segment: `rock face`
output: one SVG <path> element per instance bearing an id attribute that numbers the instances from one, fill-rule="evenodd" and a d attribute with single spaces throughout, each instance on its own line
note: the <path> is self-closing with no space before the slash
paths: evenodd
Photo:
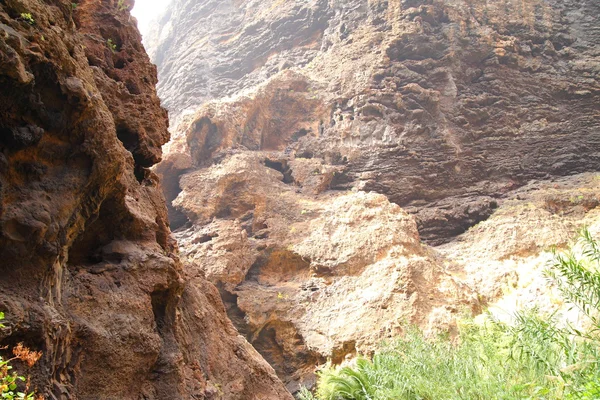
<path id="1" fill-rule="evenodd" d="M 454 241 L 435 248 L 445 260 L 447 271 L 454 276 L 462 276 L 461 281 L 478 293 L 481 300 L 493 304 L 492 311 L 501 318 L 508 318 L 512 312 L 536 305 L 551 312 L 556 305 L 562 305 L 561 296 L 554 289 L 549 287 L 543 272 L 551 255 L 551 249 L 555 246 L 561 249 L 566 248 L 582 227 L 587 227 L 594 237 L 600 237 L 600 175 L 596 173 L 587 173 L 564 178 L 559 178 L 549 181 L 534 181 L 510 194 L 490 218 L 473 227 Z"/>
<path id="2" fill-rule="evenodd" d="M 598 189 L 591 171 L 598 170 L 600 142 L 600 3 L 593 0 L 429 0 L 377 1 L 357 0 L 259 1 L 175 0 L 145 42 L 159 70 L 159 92 L 175 123 L 172 142 L 165 146 L 165 158 L 156 169 L 163 178 L 171 225 L 177 232 L 183 257 L 218 286 L 234 323 L 294 389 L 299 381 L 308 379 L 313 366 L 330 357 L 336 362 L 357 352 L 368 352 L 377 341 L 399 332 L 405 323 L 416 323 L 427 329 L 451 329 L 453 317 L 465 306 L 476 311 L 510 292 L 504 288 L 523 289 L 528 278 L 538 283 L 512 300 L 524 302 L 545 291 L 541 272 L 547 245 L 564 245 L 582 222 L 596 219 Z M 584 202 L 570 201 L 569 191 L 584 191 Z"/>
<path id="3" fill-rule="evenodd" d="M 32 386 L 48 399 L 185 399 L 189 398 L 266 399 L 291 398 L 271 368 L 231 325 L 215 286 L 182 265 L 168 227 L 167 213 L 156 175 L 148 169 L 161 159 L 161 147 L 168 139 L 167 116 L 155 93 L 156 71 L 144 51 L 127 1 L 78 1 L 5 0 L 0 3 L 0 216 L 0 309 L 7 314 L 7 329 L 0 330 L 1 344 L 11 346 L 19 342 L 45 353 L 32 372 Z"/>
<path id="4" fill-rule="evenodd" d="M 232 156 L 218 165 L 186 174 L 181 179 L 183 190 L 174 203 L 194 221 L 194 226 L 177 232 L 183 258 L 220 288 L 231 318 L 252 343 L 288 382 L 290 391 L 297 390 L 299 381 L 308 385 L 315 366 L 329 358 L 338 363 L 348 356 L 368 352 L 383 339 L 398 336 L 410 322 L 432 329 L 450 328 L 452 314 L 460 311 L 460 305 L 475 304 L 468 296 L 469 291 L 453 280 L 430 251 L 420 243 L 414 218 L 379 194 L 360 192 L 315 194 L 315 186 L 307 178 L 302 185 L 285 182 L 285 175 L 269 166 L 278 162 L 262 158 L 265 154 L 244 152 Z M 300 165 L 313 160 L 296 158 L 291 166 L 295 172 L 301 171 Z M 312 173 L 321 168 L 313 164 L 307 169 Z"/>
<path id="5" fill-rule="evenodd" d="M 327 163 L 344 165 L 345 180 L 333 184 L 333 189 L 357 185 L 383 194 L 416 216 L 422 236 L 432 244 L 442 243 L 492 214 L 497 204 L 496 199 L 531 180 L 593 170 L 598 163 L 598 113 L 599 4 L 595 1 L 531 0 L 505 0 L 491 4 L 480 0 L 330 1 L 198 1 L 176 0 L 146 42 L 159 68 L 159 91 L 177 124 L 206 101 L 240 94 L 267 80 L 280 96 L 298 97 L 299 87 L 302 95 L 316 104 L 311 109 L 288 109 L 288 104 L 275 98 L 274 109 L 267 111 L 257 105 L 253 114 L 243 109 L 244 116 L 229 112 L 217 122 L 211 114 L 198 115 L 196 120 L 216 125 L 214 137 L 238 137 L 236 142 L 248 147 L 245 136 L 264 137 L 275 134 L 297 140 L 296 151 L 324 159 Z M 299 113 L 296 117 L 312 121 L 311 129 L 292 131 L 278 125 L 277 114 Z M 279 71 L 290 69 L 297 73 L 298 88 L 290 87 Z M 208 144 L 212 151 L 228 147 L 232 141 L 214 142 Z M 208 158 L 204 152 L 196 164 Z"/>

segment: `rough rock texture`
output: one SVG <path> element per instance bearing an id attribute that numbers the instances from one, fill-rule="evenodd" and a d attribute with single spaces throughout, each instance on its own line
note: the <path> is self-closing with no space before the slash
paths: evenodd
<path id="1" fill-rule="evenodd" d="M 595 170 L 598 161 L 600 117 L 598 113 L 600 33 L 600 4 L 593 0 L 504 0 L 491 3 L 479 0 L 329 1 L 259 1 L 175 0 L 146 42 L 159 68 L 159 92 L 176 123 L 176 132 L 184 132 L 191 123 L 184 118 L 210 99 L 239 95 L 270 79 L 270 87 L 296 92 L 280 74 L 281 70 L 293 69 L 307 99 L 319 104 L 287 111 L 286 102 L 275 102 L 275 109 L 268 111 L 256 104 L 257 116 L 248 119 L 247 109 L 221 117 L 208 113 L 192 118 L 215 126 L 215 137 L 239 138 L 234 142 L 247 146 L 243 136 L 275 134 L 298 139 L 296 151 L 324 159 L 329 164 L 343 164 L 346 178 L 332 187 L 341 188 L 356 185 L 388 195 L 389 199 L 416 215 L 422 236 L 431 243 L 442 243 L 489 216 L 497 205 L 496 199 L 531 180 Z M 310 119 L 313 124 L 309 132 L 280 129 L 275 115 L 299 112 L 296 118 Z M 208 144 L 214 151 L 232 145 L 230 141 Z M 272 121 L 273 126 L 255 123 L 256 118 Z"/>
<path id="2" fill-rule="evenodd" d="M 489 219 L 475 226 L 452 242 L 436 248 L 444 257 L 446 269 L 478 294 L 482 301 L 493 305 L 493 311 L 500 317 L 509 319 L 514 311 L 535 305 L 549 311 L 563 304 L 560 296 L 549 286 L 543 272 L 551 255 L 552 247 L 563 249 L 570 245 L 580 229 L 586 226 L 595 237 L 600 237 L 600 174 L 588 173 L 549 181 L 535 181 L 512 193 Z"/>
<path id="3" fill-rule="evenodd" d="M 176 230 L 184 256 L 218 286 L 234 323 L 289 383 L 290 389 L 326 356 L 338 361 L 358 350 L 368 352 L 371 345 L 410 321 L 432 329 L 450 326 L 458 304 L 480 308 L 474 297 L 491 303 L 518 288 L 514 301 L 527 302 L 546 291 L 540 271 L 548 255 L 543 246 L 563 245 L 581 223 L 597 213 L 597 188 L 589 171 L 597 171 L 600 160 L 600 3 L 594 0 L 317 0 L 299 1 L 175 0 L 145 42 L 159 70 L 159 92 L 174 121 L 173 138 L 156 170 L 163 178 L 171 225 Z M 572 192 L 590 189 L 582 204 L 568 201 Z M 419 237 L 431 245 L 433 249 L 419 244 Z M 405 211 L 415 217 L 417 231 Z"/>
<path id="4" fill-rule="evenodd" d="M 186 174 L 181 179 L 182 191 L 173 203 L 195 223 L 188 229 L 179 230 L 176 234 L 184 259 L 220 288 L 230 315 L 240 330 L 288 383 L 289 390 L 297 390 L 299 382 L 310 384 L 315 366 L 329 359 L 336 363 L 351 355 L 369 353 L 381 340 L 399 335 L 408 324 L 418 324 L 429 330 L 452 329 L 453 316 L 464 306 L 477 306 L 476 300 L 444 270 L 436 255 L 420 243 L 414 218 L 380 194 L 360 192 L 338 193 L 318 191 L 308 178 L 301 184 L 286 183 L 285 175 L 272 167 L 275 161 L 267 159 L 269 153 L 243 152 L 231 156 L 218 165 Z M 312 161 L 296 158 L 293 165 Z"/>
<path id="5" fill-rule="evenodd" d="M 141 45 L 141 38 L 129 13 L 130 3 L 113 1 L 1 0 L 0 5 L 0 218 L 0 310 L 6 312 L 8 329 L 0 330 L 1 346 L 21 343 L 44 354 L 32 372 L 33 387 L 48 399 L 291 399 L 272 369 L 237 332 L 227 317 L 216 287 L 182 267 L 168 227 L 167 213 L 156 175 L 147 168 L 161 160 L 161 147 L 168 139 L 166 111 L 161 108 L 155 91 L 156 73 Z"/>

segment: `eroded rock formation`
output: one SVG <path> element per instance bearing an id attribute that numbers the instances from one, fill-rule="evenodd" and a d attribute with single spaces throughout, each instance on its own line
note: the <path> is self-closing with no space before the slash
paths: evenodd
<path id="1" fill-rule="evenodd" d="M 172 228 L 176 229 L 184 258 L 218 285 L 234 323 L 294 389 L 315 364 L 329 357 L 337 361 L 356 352 L 369 352 L 373 343 L 398 332 L 405 323 L 416 323 L 428 329 L 448 328 L 462 307 L 476 310 L 518 288 L 514 301 L 528 301 L 546 290 L 541 272 L 548 245 L 564 245 L 583 222 L 596 224 L 598 188 L 594 176 L 584 172 L 598 170 L 600 142 L 600 29 L 600 4 L 592 0 L 461 0 L 203 1 L 176 0 L 144 41 L 159 69 L 159 92 L 174 119 L 173 138 L 157 171 L 163 178 Z"/>
<path id="2" fill-rule="evenodd" d="M 237 332 L 227 317 L 217 289 L 194 271 L 187 271 L 182 265 L 168 227 L 167 213 L 156 175 L 147 168 L 161 160 L 161 147 L 168 139 L 167 116 L 155 93 L 156 73 L 144 50 L 127 1 L 1 0 L 0 5 L 0 243 L 0 309 L 7 313 L 6 329 L 0 330 L 1 345 L 21 343 L 44 354 L 32 372 L 32 387 L 48 399 L 185 399 L 189 398 L 266 399 L 291 398 L 271 368 Z"/>
<path id="3" fill-rule="evenodd" d="M 597 109 L 598 85 L 598 3 L 593 1 L 505 0 L 491 4 L 477 0 L 465 0 L 449 3 L 442 0 L 265 2 L 199 1 L 176 0 L 148 41 L 161 75 L 160 92 L 178 124 L 185 110 L 195 110 L 208 100 L 242 93 L 267 79 L 282 90 L 293 91 L 285 79 L 278 85 L 280 70 L 292 69 L 302 76 L 305 96 L 321 105 L 302 118 L 312 118 L 316 125 L 297 144 L 305 154 L 343 163 L 348 180 L 381 193 L 416 215 L 423 238 L 439 244 L 492 214 L 497 198 L 530 180 L 593 170 L 598 162 Z M 237 123 L 239 118 L 230 114 L 231 128 L 219 130 L 219 137 L 296 133 L 269 126 Z"/>
<path id="4" fill-rule="evenodd" d="M 315 366 L 324 363 L 328 358 L 337 363 L 359 352 L 366 353 L 384 339 L 398 336 L 408 324 L 413 323 L 432 329 L 451 329 L 452 314 L 459 312 L 461 306 L 476 305 L 469 292 L 446 273 L 434 254 L 420 243 L 414 218 L 379 194 L 360 192 L 338 193 L 315 191 L 320 185 L 307 180 L 285 182 L 285 175 L 269 166 L 278 163 L 256 153 L 235 154 L 218 165 L 184 175 L 181 180 L 183 190 L 175 201 L 175 206 L 185 211 L 194 226 L 177 232 L 183 258 L 220 287 L 230 315 L 240 330 L 290 384 L 290 390 L 296 390 L 298 381 L 308 385 Z M 298 158 L 290 165 L 294 172 L 300 172 L 300 164 L 312 161 Z M 320 167 L 314 164 L 308 167 L 309 177 L 316 177 Z"/>

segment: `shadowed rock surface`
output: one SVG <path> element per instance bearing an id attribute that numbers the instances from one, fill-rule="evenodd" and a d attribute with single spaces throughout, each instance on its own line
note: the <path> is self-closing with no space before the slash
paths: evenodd
<path id="1" fill-rule="evenodd" d="M 217 289 L 201 276 L 191 275 L 178 258 L 176 244 L 170 236 L 164 199 L 158 187 L 158 177 L 147 168 L 161 160 L 161 147 L 168 139 L 166 110 L 162 109 L 155 91 L 156 71 L 143 49 L 140 36 L 128 10 L 132 4 L 114 1 L 0 0 L 0 217 L 0 310 L 7 313 L 6 329 L 0 330 L 1 345 L 13 346 L 20 341 L 33 350 L 42 350 L 43 357 L 32 370 L 32 387 L 49 399 L 286 399 L 291 397 L 268 364 L 237 332 L 227 317 Z"/>

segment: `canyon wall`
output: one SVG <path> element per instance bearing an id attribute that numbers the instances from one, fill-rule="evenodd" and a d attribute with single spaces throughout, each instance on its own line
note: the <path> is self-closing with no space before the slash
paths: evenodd
<path id="1" fill-rule="evenodd" d="M 156 94 L 156 70 L 145 53 L 134 19 L 128 14 L 133 2 L 124 1 L 0 0 L 0 243 L 0 310 L 6 313 L 5 329 L 0 329 L 0 345 L 11 347 L 21 342 L 44 355 L 31 372 L 33 388 L 47 399 L 285 399 L 291 397 L 268 364 L 237 332 L 227 317 L 216 287 L 181 262 L 168 226 L 167 212 L 156 174 L 148 168 L 161 160 L 161 146 L 169 139 L 167 114 Z"/>
<path id="2" fill-rule="evenodd" d="M 333 183 L 333 189 L 358 184 L 384 194 L 416 216 L 422 236 L 431 243 L 441 243 L 491 215 L 497 203 L 495 199 L 530 180 L 583 172 L 598 164 L 597 108 L 598 84 L 598 3 L 593 1 L 507 0 L 491 3 L 477 0 L 335 1 L 282 2 L 272 1 L 175 1 L 147 42 L 159 70 L 159 91 L 177 127 L 182 117 L 212 99 L 221 99 L 251 90 L 268 79 L 277 87 L 283 69 L 298 72 L 296 88 L 284 80 L 268 114 L 252 107 L 222 116 L 204 115 L 218 132 L 215 137 L 226 137 L 230 140 L 197 143 L 208 148 L 204 159 L 235 142 L 249 148 L 281 150 L 296 140 L 299 151 L 344 166 L 344 178 Z M 305 121 L 307 126 L 282 126 L 277 120 L 294 101 L 309 103 L 290 111 Z M 270 135 L 283 136 L 279 144 L 268 139 Z"/>
<path id="3" fill-rule="evenodd" d="M 172 141 L 165 146 L 165 159 L 158 165 L 172 228 L 176 230 L 184 260 L 218 286 L 233 322 L 294 390 L 303 382 L 310 384 L 312 369 L 329 358 L 338 363 L 358 353 L 369 353 L 380 340 L 400 334 L 407 324 L 415 323 L 429 331 L 452 330 L 452 321 L 466 309 L 473 313 L 515 290 L 512 302 L 546 301 L 542 267 L 550 245 L 565 245 L 583 222 L 597 228 L 598 186 L 597 172 L 600 159 L 600 4 L 593 0 L 309 0 L 305 1 L 175 0 L 143 41 L 159 70 L 159 93 L 172 118 Z"/>

